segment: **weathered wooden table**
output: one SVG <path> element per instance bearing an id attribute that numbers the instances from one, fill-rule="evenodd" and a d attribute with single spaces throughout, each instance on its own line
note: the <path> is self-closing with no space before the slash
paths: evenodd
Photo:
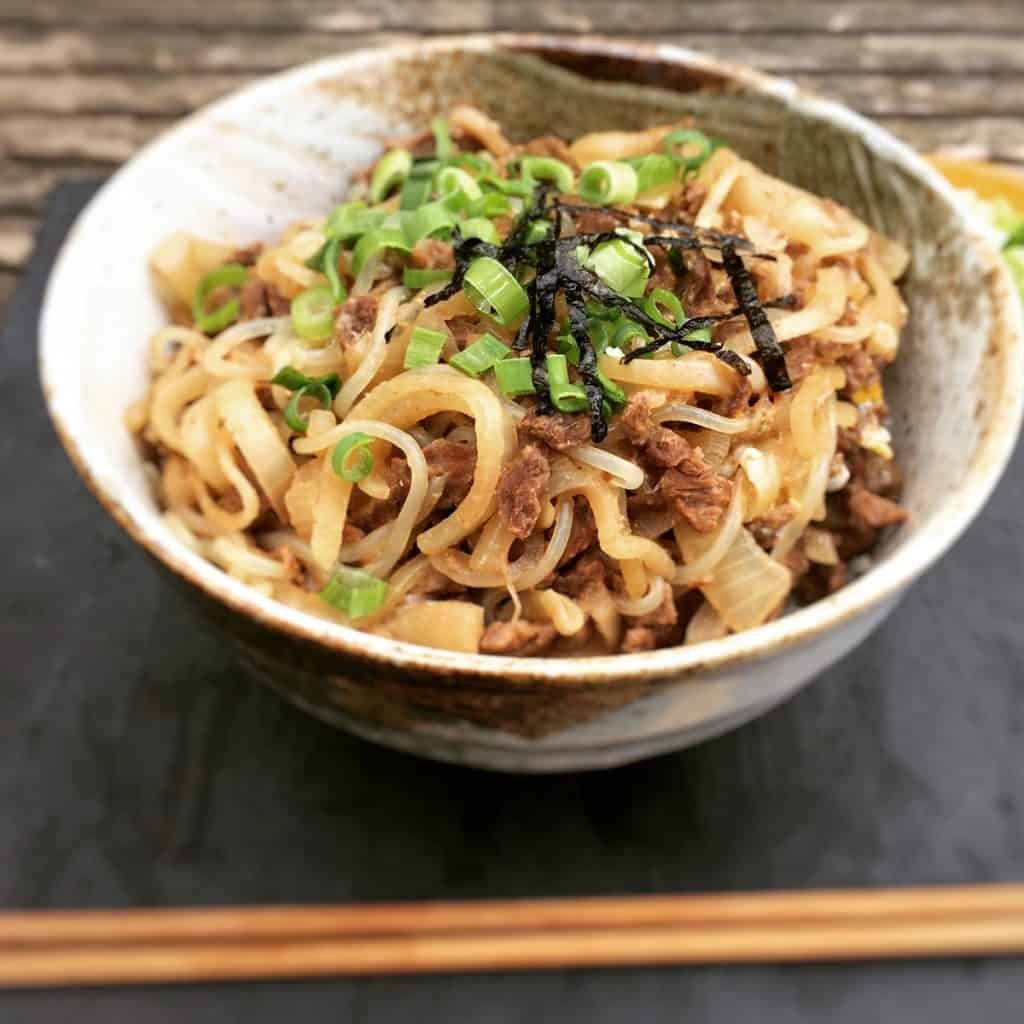
<path id="1" fill-rule="evenodd" d="M 656 37 L 794 78 L 873 117 L 921 149 L 952 148 L 1024 164 L 1024 1 L 942 2 L 871 0 L 848 2 L 717 0 L 689 3 L 666 0 L 518 0 L 514 3 L 438 0 L 237 0 L 231 4 L 197 0 L 144 4 L 129 0 L 2 0 L 0 7 L 0 309 L 13 288 L 31 247 L 40 202 L 58 179 L 103 176 L 177 118 L 256 77 L 313 58 L 415 34 L 516 29 Z"/>

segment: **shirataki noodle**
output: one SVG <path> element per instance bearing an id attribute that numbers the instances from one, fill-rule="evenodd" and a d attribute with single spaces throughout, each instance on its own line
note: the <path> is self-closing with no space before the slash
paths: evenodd
<path id="1" fill-rule="evenodd" d="M 154 251 L 150 270 L 172 322 L 155 334 L 147 351 L 152 384 L 125 416 L 154 472 L 164 522 L 176 538 L 238 580 L 292 607 L 401 641 L 471 652 L 513 655 L 627 653 L 714 639 L 767 622 L 794 597 L 809 601 L 844 585 L 851 559 L 870 552 L 881 530 L 903 519 L 880 371 L 896 357 L 906 313 L 896 282 L 907 266 L 907 252 L 838 205 L 781 182 L 688 124 L 595 133 L 567 142 L 552 135 L 520 145 L 482 111 L 460 106 L 430 134 L 389 151 L 341 206 L 289 228 L 279 240 L 242 249 L 177 232 Z"/>

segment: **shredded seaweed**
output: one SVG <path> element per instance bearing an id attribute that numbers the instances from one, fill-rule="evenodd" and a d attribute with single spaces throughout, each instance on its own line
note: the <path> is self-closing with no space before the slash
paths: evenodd
<path id="1" fill-rule="evenodd" d="M 741 376 L 752 372 L 746 359 L 712 339 L 690 337 L 694 333 L 742 315 L 749 323 L 766 376 L 774 391 L 790 387 L 784 357 L 737 249 L 751 257 L 774 259 L 770 254 L 757 254 L 747 238 L 630 212 L 551 200 L 551 184 L 540 183 L 525 203 L 501 246 L 453 233 L 455 270 L 449 283 L 424 301 L 429 307 L 454 296 L 462 288 L 467 269 L 474 259 L 488 255 L 522 280 L 530 303 L 512 344 L 518 351 L 529 350 L 531 374 L 541 414 L 554 412 L 548 386 L 546 359 L 557 318 L 556 303 L 561 293 L 568 313 L 569 330 L 579 351 L 578 369 L 587 398 L 592 438 L 599 442 L 607 433 L 606 404 L 595 351 L 588 327 L 587 300 L 618 311 L 645 329 L 652 340 L 622 357 L 624 362 L 650 355 L 672 342 L 711 353 Z M 647 246 L 658 245 L 674 253 L 678 250 L 718 249 L 736 294 L 738 307 L 723 313 L 689 317 L 678 325 L 667 325 L 653 318 L 635 301 L 616 292 L 579 261 L 579 247 L 593 248 L 609 241 L 623 241 L 644 256 L 653 270 L 654 259 Z M 661 232 L 642 237 L 642 242 L 613 230 L 562 236 L 562 212 L 612 214 L 617 220 L 642 222 Z M 545 237 L 528 244 L 529 226 L 537 220 L 546 220 L 553 230 Z M 790 304 L 791 295 L 765 305 Z"/>
<path id="2" fill-rule="evenodd" d="M 774 392 L 786 391 L 792 387 L 785 360 L 784 353 L 778 341 L 773 328 L 758 298 L 756 285 L 731 241 L 724 241 L 721 246 L 723 265 L 731 283 L 738 304 L 746 319 L 756 346 L 759 358 L 769 385 Z"/>

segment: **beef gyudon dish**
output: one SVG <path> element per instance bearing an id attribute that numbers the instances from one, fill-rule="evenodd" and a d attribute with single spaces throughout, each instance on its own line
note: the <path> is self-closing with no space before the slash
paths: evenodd
<path id="1" fill-rule="evenodd" d="M 178 233 L 158 246 L 151 267 L 172 321 L 149 346 L 152 386 L 127 417 L 148 461 L 165 523 L 183 542 L 239 580 L 288 605 L 394 639 L 465 651 L 510 655 L 634 652 L 715 638 L 765 623 L 793 600 L 812 601 L 844 585 L 887 526 L 903 520 L 880 371 L 895 358 L 907 311 L 894 284 L 907 264 L 906 252 L 836 204 L 777 180 L 688 124 L 586 135 L 570 143 L 552 135 L 517 145 L 477 109 L 458 108 L 420 134 L 394 144 L 325 218 L 295 224 L 276 242 L 239 248 Z"/>

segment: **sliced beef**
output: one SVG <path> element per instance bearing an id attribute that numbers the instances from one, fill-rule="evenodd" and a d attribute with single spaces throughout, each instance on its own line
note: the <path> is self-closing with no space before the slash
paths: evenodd
<path id="1" fill-rule="evenodd" d="M 243 321 L 269 316 L 285 316 L 290 312 L 290 301 L 273 285 L 255 276 L 251 276 L 238 292 L 239 308 L 239 319 Z"/>
<path id="2" fill-rule="evenodd" d="M 554 590 L 576 599 L 594 588 L 606 586 L 608 575 L 607 565 L 597 549 L 590 549 L 580 556 L 575 563 L 560 570 L 554 582 Z"/>
<path id="3" fill-rule="evenodd" d="M 678 515 L 698 532 L 709 533 L 717 527 L 732 495 L 732 484 L 728 479 L 718 474 L 704 462 L 702 455 L 698 448 L 674 467 L 666 470 L 658 485 L 658 489 Z"/>
<path id="4" fill-rule="evenodd" d="M 432 566 L 428 566 L 420 575 L 409 591 L 412 594 L 427 597 L 451 596 L 465 593 L 466 588 L 450 579 Z"/>
<path id="5" fill-rule="evenodd" d="M 374 325 L 377 316 L 378 300 L 375 295 L 363 295 L 348 298 L 341 306 L 335 320 L 334 338 L 342 350 L 346 348 Z"/>
<path id="6" fill-rule="evenodd" d="M 623 223 L 618 217 L 600 210 L 594 209 L 581 212 L 573 212 L 572 217 L 578 234 L 589 234 L 613 231 Z"/>
<path id="7" fill-rule="evenodd" d="M 773 510 L 763 517 L 754 519 L 747 523 L 747 527 L 760 547 L 769 553 L 773 548 L 779 532 L 792 516 L 792 509 L 787 506 L 781 506 Z"/>
<path id="8" fill-rule="evenodd" d="M 660 606 L 653 612 L 646 615 L 626 620 L 628 625 L 624 632 L 621 645 L 621 652 L 628 653 L 651 650 L 668 645 L 681 639 L 677 626 L 679 619 L 675 602 L 672 596 L 669 592 Z"/>
<path id="9" fill-rule="evenodd" d="M 879 371 L 872 359 L 860 347 L 852 347 L 849 354 L 838 360 L 846 375 L 846 385 L 843 391 L 848 394 L 857 402 L 872 398 L 877 401 L 881 398 L 881 380 Z"/>
<path id="10" fill-rule="evenodd" d="M 529 155 L 554 158 L 561 161 L 577 171 L 578 167 L 568 144 L 561 138 L 552 134 L 547 134 L 530 140 L 521 147 L 521 152 Z"/>
<path id="11" fill-rule="evenodd" d="M 652 398 L 647 392 L 639 392 L 631 397 L 622 415 L 622 424 L 630 440 L 643 451 L 647 459 L 656 466 L 664 468 L 675 466 L 692 454 L 691 447 L 685 438 L 668 428 L 654 422 L 652 416 Z"/>
<path id="12" fill-rule="evenodd" d="M 527 437 L 541 442 L 558 451 L 588 443 L 590 439 L 590 423 L 585 415 L 575 415 L 564 413 L 555 413 L 551 415 L 541 415 L 531 410 L 519 425 L 519 430 Z"/>
<path id="13" fill-rule="evenodd" d="M 652 246 L 648 249 L 655 261 L 655 266 L 648 279 L 645 290 L 648 294 L 656 289 L 664 289 L 674 293 L 678 285 L 676 272 L 670 261 L 668 250 L 660 246 Z"/>
<path id="14" fill-rule="evenodd" d="M 692 223 L 695 219 L 707 197 L 707 188 L 702 182 L 688 182 L 684 187 L 678 206 L 679 213 L 686 221 Z"/>
<path id="15" fill-rule="evenodd" d="M 565 551 L 559 562 L 559 566 L 567 564 L 596 543 L 598 538 L 596 524 L 590 505 L 584 498 L 578 496 L 574 499 L 574 517 L 572 527 Z"/>
<path id="16" fill-rule="evenodd" d="M 255 265 L 264 248 L 263 243 L 257 242 L 237 249 L 233 254 L 228 262 L 240 264 L 247 267 Z"/>
<path id="17" fill-rule="evenodd" d="M 547 623 L 535 623 L 520 619 L 514 622 L 494 622 L 486 627 L 480 641 L 480 651 L 483 653 L 512 656 L 530 656 L 544 653 L 554 643 L 558 636 L 557 632 L 553 626 Z"/>
<path id="18" fill-rule="evenodd" d="M 431 442 L 422 449 L 427 463 L 430 476 L 434 477 L 443 475 L 446 479 L 444 489 L 436 507 L 442 509 L 454 507 L 463 501 L 472 484 L 476 463 L 476 449 L 471 445 L 452 442 L 444 439 L 438 439 Z"/>
<path id="19" fill-rule="evenodd" d="M 902 492 L 902 474 L 894 461 L 883 457 L 860 446 L 856 430 L 844 428 L 839 431 L 838 442 L 838 449 L 842 453 L 850 473 L 851 484 L 859 484 L 872 492 L 893 500 L 898 500 Z"/>
<path id="20" fill-rule="evenodd" d="M 737 386 L 730 395 L 715 399 L 712 405 L 712 411 L 720 415 L 732 418 L 748 411 L 753 390 L 748 377 L 740 377 Z"/>
<path id="21" fill-rule="evenodd" d="M 550 468 L 547 460 L 538 446 L 529 445 L 521 450 L 517 456 L 505 466 L 498 481 L 497 492 L 499 513 L 515 537 L 525 539 L 533 532 L 542 507 L 542 502 L 550 477 Z"/>
<path id="22" fill-rule="evenodd" d="M 681 297 L 682 304 L 690 316 L 714 315 L 730 311 L 734 305 L 734 299 L 728 279 L 724 272 L 720 272 L 716 275 L 708 259 L 701 250 L 684 253 L 685 272 L 682 276 Z"/>
<path id="23" fill-rule="evenodd" d="M 849 575 L 845 563 L 830 566 L 822 565 L 812 565 L 807 573 L 800 577 L 795 586 L 796 595 L 801 602 L 807 604 L 819 600 L 840 589 L 848 582 Z"/>
<path id="24" fill-rule="evenodd" d="M 817 364 L 818 357 L 814 341 L 809 337 L 798 337 L 787 343 L 785 347 L 785 358 L 787 370 L 790 378 L 794 385 L 808 376 Z"/>
<path id="25" fill-rule="evenodd" d="M 907 519 L 907 512 L 902 506 L 859 485 L 855 485 L 850 488 L 848 507 L 852 518 L 859 520 L 871 527 L 877 529 L 903 522 Z"/>
<path id="26" fill-rule="evenodd" d="M 424 269 L 455 269 L 455 262 L 454 251 L 451 245 L 438 239 L 426 238 L 416 243 L 411 252 L 409 262 L 412 267 Z"/>
<path id="27" fill-rule="evenodd" d="M 410 477 L 408 466 L 404 458 L 395 455 L 388 461 L 385 471 L 390 489 L 388 497 L 380 500 L 371 498 L 358 489 L 354 489 L 352 494 L 349 517 L 352 523 L 364 531 L 369 532 L 393 520 L 398 513 L 409 489 Z"/>

